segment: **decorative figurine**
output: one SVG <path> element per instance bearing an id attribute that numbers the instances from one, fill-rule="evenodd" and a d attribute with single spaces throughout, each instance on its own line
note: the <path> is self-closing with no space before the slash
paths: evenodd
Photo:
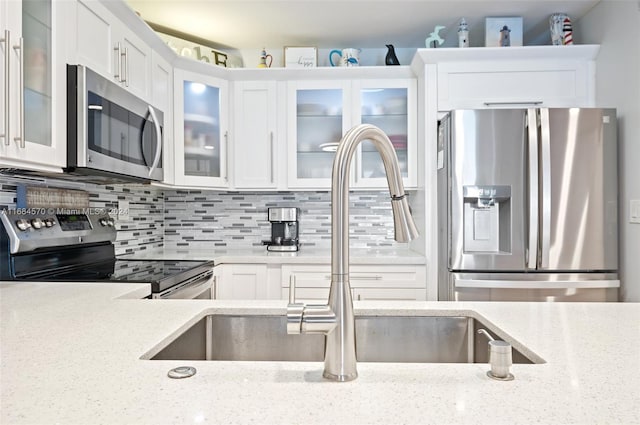
<path id="1" fill-rule="evenodd" d="M 511 45 L 510 38 L 510 33 L 511 31 L 507 25 L 504 25 L 502 29 L 500 31 L 500 46 L 503 47 L 508 47 Z"/>
<path id="2" fill-rule="evenodd" d="M 563 36 L 562 41 L 563 41 L 563 45 L 572 45 L 573 43 L 572 28 L 572 24 L 570 19 L 567 15 L 563 20 L 563 24 L 562 28 L 563 32 Z"/>
<path id="3" fill-rule="evenodd" d="M 443 45 L 444 39 L 440 37 L 439 33 L 443 28 L 444 30 L 445 26 L 438 25 L 434 27 L 434 31 L 430 33 L 429 37 L 425 40 L 425 44 L 427 48 L 431 47 L 436 48 L 438 44 L 439 45 Z"/>
<path id="4" fill-rule="evenodd" d="M 549 17 L 549 21 L 551 38 L 551 45 L 568 45 L 573 44 L 571 20 L 567 14 L 563 13 L 554 13 Z"/>
<path id="5" fill-rule="evenodd" d="M 468 26 L 466 22 L 465 18 L 462 18 L 459 24 L 458 31 L 458 47 L 461 48 L 469 47 L 469 35 Z"/>
<path id="6" fill-rule="evenodd" d="M 270 68 L 273 60 L 271 55 L 266 53 L 266 50 L 263 48 L 260 55 L 260 61 L 258 65 L 258 68 Z M 269 60 L 267 64 L 267 59 Z"/>
<path id="7" fill-rule="evenodd" d="M 394 47 L 392 44 L 387 44 L 386 46 L 388 49 L 388 51 L 385 58 L 385 64 L 388 65 L 400 65 L 400 64 L 395 52 Z"/>

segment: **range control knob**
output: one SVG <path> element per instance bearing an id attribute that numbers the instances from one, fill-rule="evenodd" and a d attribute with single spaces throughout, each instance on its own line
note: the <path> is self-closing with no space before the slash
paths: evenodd
<path id="1" fill-rule="evenodd" d="M 50 218 L 48 218 L 44 220 L 45 226 L 48 228 L 55 226 L 56 224 L 55 220 Z"/>
<path id="2" fill-rule="evenodd" d="M 103 218 L 100 218 L 99 221 L 100 225 L 103 226 L 107 226 L 107 219 Z"/>
<path id="3" fill-rule="evenodd" d="M 40 229 L 45 226 L 45 225 L 42 219 L 38 218 L 35 218 L 31 220 L 32 227 L 35 229 Z"/>
<path id="4" fill-rule="evenodd" d="M 113 218 L 109 218 L 107 221 L 107 225 L 110 227 L 113 227 L 115 224 L 115 222 Z"/>
<path id="5" fill-rule="evenodd" d="M 31 223 L 28 220 L 24 219 L 20 219 L 16 221 L 16 225 L 19 230 L 24 231 L 25 231 L 31 227 Z"/>

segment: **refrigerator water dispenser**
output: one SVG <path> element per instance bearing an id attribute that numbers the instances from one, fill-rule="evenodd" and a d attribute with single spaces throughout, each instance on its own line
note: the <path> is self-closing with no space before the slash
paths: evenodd
<path id="1" fill-rule="evenodd" d="M 464 204 L 464 252 L 488 253 L 510 252 L 511 228 L 511 186 L 463 186 Z"/>

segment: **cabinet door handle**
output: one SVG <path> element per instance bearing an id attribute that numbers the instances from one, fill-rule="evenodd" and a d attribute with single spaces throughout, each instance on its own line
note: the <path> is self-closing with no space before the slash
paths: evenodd
<path id="1" fill-rule="evenodd" d="M 23 44 L 24 40 L 21 36 L 17 45 L 13 46 L 13 48 L 16 52 L 20 50 L 19 69 L 19 134 L 13 140 L 20 143 L 20 148 L 25 148 L 25 133 L 24 104 L 24 48 Z"/>
<path id="2" fill-rule="evenodd" d="M 217 276 L 214 275 L 213 277 L 212 290 L 212 299 L 215 300 L 216 300 L 218 296 L 217 291 Z"/>
<path id="3" fill-rule="evenodd" d="M 349 280 L 381 280 L 384 278 L 380 275 L 362 276 L 353 276 L 349 275 Z M 327 280 L 331 280 L 331 276 L 326 274 L 325 279 Z"/>
<path id="4" fill-rule="evenodd" d="M 128 49 L 129 48 L 125 47 L 121 58 L 122 62 L 122 67 L 124 75 L 123 79 L 120 80 L 125 83 L 125 87 L 129 87 L 129 80 L 128 59 Z"/>
<path id="5" fill-rule="evenodd" d="M 296 280 L 295 275 L 291 274 L 289 278 L 289 304 L 294 304 L 296 297 L 295 299 Z"/>
<path id="6" fill-rule="evenodd" d="M 274 161 L 274 134 L 272 130 L 270 133 L 270 182 L 274 184 L 274 170 L 275 166 Z"/>
<path id="7" fill-rule="evenodd" d="M 122 58 L 121 45 L 119 41 L 114 49 L 116 55 L 117 73 L 114 72 L 114 77 L 117 81 L 122 82 Z"/>
<path id="8" fill-rule="evenodd" d="M 10 47 L 10 30 L 4 30 L 4 38 L 0 39 L 0 42 L 5 43 L 4 72 L 5 70 L 4 79 L 4 91 L 5 95 L 4 110 L 4 126 L 3 124 L 4 134 L 0 134 L 0 137 L 5 137 L 5 145 L 10 145 L 10 108 L 9 104 L 10 96 Z"/>
<path id="9" fill-rule="evenodd" d="M 512 101 L 514 102 L 484 102 L 485 107 L 486 106 L 505 106 L 526 105 L 530 105 L 534 106 L 543 104 L 543 101 L 522 101 L 518 102 Z"/>
<path id="10" fill-rule="evenodd" d="M 228 146 L 228 131 L 225 131 L 224 135 L 225 151 L 224 166 L 225 164 L 224 171 L 224 181 L 227 182 L 228 180 Z"/>

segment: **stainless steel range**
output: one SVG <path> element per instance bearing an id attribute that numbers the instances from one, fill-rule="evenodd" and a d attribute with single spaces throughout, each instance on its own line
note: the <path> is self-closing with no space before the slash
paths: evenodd
<path id="1" fill-rule="evenodd" d="M 114 221 L 107 213 L 99 210 L 78 211 L 32 208 L 0 211 L 0 280 L 33 281 L 61 281 L 150 283 L 152 288 L 152 298 L 213 299 L 213 261 L 203 261 L 133 260 L 116 258 L 113 244 L 117 233 Z"/>

